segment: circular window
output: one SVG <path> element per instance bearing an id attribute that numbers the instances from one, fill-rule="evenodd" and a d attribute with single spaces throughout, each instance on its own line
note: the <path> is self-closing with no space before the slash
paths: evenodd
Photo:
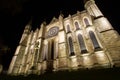
<path id="1" fill-rule="evenodd" d="M 59 28 L 57 27 L 53 27 L 49 29 L 48 33 L 48 37 L 50 37 L 54 36 L 58 34 Z"/>

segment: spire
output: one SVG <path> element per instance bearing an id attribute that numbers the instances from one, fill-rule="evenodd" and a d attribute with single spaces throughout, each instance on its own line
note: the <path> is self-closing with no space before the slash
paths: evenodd
<path id="1" fill-rule="evenodd" d="M 25 27 L 25 29 L 31 30 L 32 26 L 32 20 L 33 18 L 32 15 L 29 21 Z"/>
<path id="2" fill-rule="evenodd" d="M 50 23 L 56 22 L 58 19 L 54 16 Z"/>
<path id="3" fill-rule="evenodd" d="M 60 16 L 63 17 L 65 16 L 63 14 L 61 10 L 60 13 L 59 18 Z"/>

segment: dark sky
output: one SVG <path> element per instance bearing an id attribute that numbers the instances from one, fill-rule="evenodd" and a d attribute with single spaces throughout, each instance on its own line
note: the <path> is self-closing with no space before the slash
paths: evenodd
<path id="1" fill-rule="evenodd" d="M 80 11 L 84 10 L 83 0 L 0 0 L 0 36 L 0 46 L 3 45 L 7 46 L 11 49 L 10 50 L 7 54 L 4 54 L 3 61 L 3 65 L 7 68 L 11 60 L 13 54 L 14 54 L 16 47 L 17 47 L 22 34 L 25 26 L 32 16 L 33 22 L 33 30 L 34 30 L 38 27 L 39 29 L 39 25 L 44 21 L 46 21 L 48 24 L 50 21 L 54 16 L 57 17 L 59 16 L 60 12 L 62 12 L 66 18 L 69 14 L 74 14 L 78 11 L 76 10 Z M 120 6 L 118 5 L 117 4 L 119 0 L 115 0 L 115 2 L 112 0 L 96 0 L 96 4 L 97 4 L 99 8 L 107 19 L 108 19 L 113 26 L 115 30 L 116 30 L 120 33 L 119 25 L 120 19 L 119 13 L 120 15 L 119 8 Z M 0 54 L 2 54 L 1 52 Z"/>

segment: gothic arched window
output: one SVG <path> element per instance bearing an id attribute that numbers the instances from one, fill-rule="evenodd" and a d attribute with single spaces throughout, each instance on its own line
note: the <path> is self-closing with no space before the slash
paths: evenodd
<path id="1" fill-rule="evenodd" d="M 84 18 L 84 22 L 86 26 L 89 26 L 90 24 L 88 18 Z"/>
<path id="2" fill-rule="evenodd" d="M 70 50 L 70 56 L 76 55 L 74 53 L 73 42 L 71 37 L 68 38 L 68 39 Z"/>
<path id="3" fill-rule="evenodd" d="M 68 24 L 67 26 L 67 33 L 72 32 L 70 30 L 70 26 Z"/>
<path id="4" fill-rule="evenodd" d="M 75 22 L 76 31 L 77 30 L 81 29 L 80 28 L 78 22 Z"/>
<path id="5" fill-rule="evenodd" d="M 78 39 L 81 51 L 81 53 L 87 53 L 87 51 L 84 40 L 81 34 L 78 34 Z"/>
<path id="6" fill-rule="evenodd" d="M 100 49 L 100 45 L 99 44 L 93 31 L 89 31 L 89 34 L 91 39 L 94 46 L 95 50 L 98 49 Z"/>

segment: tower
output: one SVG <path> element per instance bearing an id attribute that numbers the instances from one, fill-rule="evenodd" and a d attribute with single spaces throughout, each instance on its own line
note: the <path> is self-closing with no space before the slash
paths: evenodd
<path id="1" fill-rule="evenodd" d="M 101 38 L 106 48 L 109 52 L 110 56 L 111 56 L 112 60 L 114 66 L 119 66 L 120 64 L 119 65 L 120 61 L 119 63 L 120 56 L 119 58 L 120 54 L 119 56 L 120 46 L 119 48 L 120 42 L 120 37 L 117 31 L 115 30 L 114 29 L 110 23 L 107 19 L 102 13 L 95 3 L 95 1 L 93 0 L 84 0 L 85 5 L 84 5 L 86 10 L 87 10 L 90 15 L 94 17 L 94 23 L 93 21 L 95 28 L 96 26 L 96 30 L 98 31 Z"/>
<path id="2" fill-rule="evenodd" d="M 86 4 L 84 6 L 85 8 L 91 16 L 94 16 L 96 18 L 102 17 L 103 15 L 101 11 L 99 9 L 95 3 L 95 1 L 93 0 L 84 0 L 84 4 Z"/>
<path id="3" fill-rule="evenodd" d="M 120 53 L 119 55 L 120 49 L 120 36 L 112 26 L 105 16 L 102 13 L 95 3 L 95 1 L 93 0 L 84 0 L 84 4 L 85 10 L 79 12 L 79 10 L 76 14 L 72 15 L 68 15 L 68 17 L 64 18 L 64 17 L 61 13 L 58 18 L 53 17 L 53 18 L 49 24 L 46 24 L 44 21 L 40 26 L 40 28 L 38 28 L 34 31 L 30 30 L 29 24 L 26 26 L 20 41 L 20 43 L 17 48 L 10 65 L 8 72 L 10 74 L 16 75 L 25 74 L 42 74 L 49 71 L 70 70 L 82 69 L 85 68 L 85 69 L 90 68 L 88 69 L 95 68 L 112 68 L 113 66 L 117 67 L 120 66 Z"/>

